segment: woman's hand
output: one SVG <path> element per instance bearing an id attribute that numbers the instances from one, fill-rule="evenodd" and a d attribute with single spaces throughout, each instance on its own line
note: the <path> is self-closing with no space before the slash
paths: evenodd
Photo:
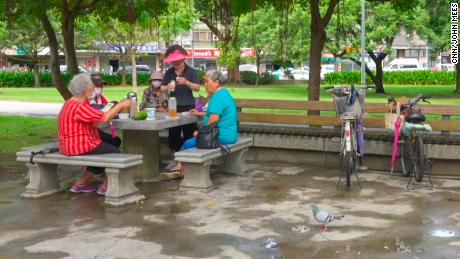
<path id="1" fill-rule="evenodd" d="M 186 78 L 182 77 L 176 77 L 176 82 L 179 84 L 185 85 L 189 86 L 190 83 Z"/>
<path id="2" fill-rule="evenodd" d="M 193 109 L 189 111 L 189 114 L 195 116 L 203 116 L 206 114 L 203 112 L 199 112 L 198 110 L 194 109 Z"/>
<path id="3" fill-rule="evenodd" d="M 167 111 L 166 108 L 160 107 L 156 109 L 158 110 L 156 111 L 161 112 L 166 112 Z"/>
<path id="4" fill-rule="evenodd" d="M 194 138 L 195 137 L 198 135 L 198 131 L 194 131 L 193 134 Z"/>

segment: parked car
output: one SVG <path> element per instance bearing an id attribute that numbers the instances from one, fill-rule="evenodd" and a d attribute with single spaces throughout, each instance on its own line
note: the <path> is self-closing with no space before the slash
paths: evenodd
<path id="1" fill-rule="evenodd" d="M 455 71 L 455 69 L 456 69 L 454 64 L 446 63 L 443 64 L 439 63 L 437 64 L 436 64 L 435 68 L 437 69 L 435 70 L 444 71 Z"/>
<path id="2" fill-rule="evenodd" d="M 423 69 L 418 59 L 414 58 L 399 58 L 390 62 L 387 66 L 382 69 L 385 71 L 410 71 L 419 70 Z"/>
<path id="3" fill-rule="evenodd" d="M 149 74 L 152 72 L 149 66 L 147 65 L 136 65 L 136 70 L 137 74 Z M 132 72 L 132 67 L 131 65 L 127 65 L 125 66 L 126 74 L 131 74 Z M 122 72 L 122 66 L 120 66 L 116 72 L 116 74 L 121 74 Z"/>
<path id="4" fill-rule="evenodd" d="M 91 72 L 87 69 L 80 66 L 78 66 L 79 72 L 80 73 L 89 73 Z M 67 69 L 67 65 L 60 65 L 60 72 L 65 72 L 69 71 Z"/>
<path id="5" fill-rule="evenodd" d="M 303 69 L 299 69 L 297 70 L 293 70 L 289 73 L 293 76 L 294 80 L 309 80 L 309 70 Z"/>
<path id="6" fill-rule="evenodd" d="M 239 65 L 239 70 L 240 72 L 247 71 L 257 72 L 257 66 L 253 64 L 243 64 Z"/>
<path id="7" fill-rule="evenodd" d="M 335 65 L 333 64 L 324 64 L 322 65 L 321 66 L 321 71 L 320 75 L 321 79 L 324 79 L 325 75 L 332 72 L 335 72 Z"/>

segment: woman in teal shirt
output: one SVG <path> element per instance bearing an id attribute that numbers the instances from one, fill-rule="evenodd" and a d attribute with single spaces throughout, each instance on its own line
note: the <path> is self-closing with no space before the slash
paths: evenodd
<path id="1" fill-rule="evenodd" d="M 211 124 L 216 123 L 219 130 L 218 137 L 218 142 L 221 144 L 232 144 L 236 143 L 238 138 L 237 131 L 237 108 L 234 100 L 229 91 L 222 86 L 222 73 L 216 70 L 211 70 L 206 73 L 204 80 L 206 90 L 210 96 L 208 106 L 202 122 L 204 124 Z M 188 149 L 196 147 L 196 137 L 186 141 L 183 146 L 184 149 Z M 197 131 L 194 135 L 196 136 Z"/>
<path id="2" fill-rule="evenodd" d="M 232 144 L 236 143 L 238 138 L 237 129 L 237 108 L 233 98 L 227 89 L 222 86 L 222 73 L 216 70 L 209 70 L 204 77 L 204 82 L 206 90 L 210 97 L 208 104 L 207 109 L 202 122 L 204 124 L 216 124 L 219 130 L 218 135 L 218 140 L 219 144 Z M 180 162 L 175 168 L 181 172 L 164 173 L 164 179 L 174 179 L 178 177 L 183 177 L 183 168 Z M 196 147 L 196 136 L 198 132 L 194 131 L 194 137 L 186 140 L 183 146 L 184 150 Z M 190 114 L 198 116 L 202 116 L 204 114 L 195 110 L 191 110 Z M 170 174 L 174 174 L 174 176 L 168 175 Z"/>

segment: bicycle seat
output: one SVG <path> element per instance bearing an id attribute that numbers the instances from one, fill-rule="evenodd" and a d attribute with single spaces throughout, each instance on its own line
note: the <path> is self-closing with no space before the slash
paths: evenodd
<path id="1" fill-rule="evenodd" d="M 426 119 L 424 115 L 422 113 L 418 112 L 412 112 L 414 113 L 409 114 L 405 121 L 407 121 L 411 123 L 420 123 L 425 121 Z"/>

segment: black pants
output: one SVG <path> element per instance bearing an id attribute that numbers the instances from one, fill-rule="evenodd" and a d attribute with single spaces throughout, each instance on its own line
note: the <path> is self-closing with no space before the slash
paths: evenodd
<path id="1" fill-rule="evenodd" d="M 198 124 L 194 123 L 193 124 L 189 124 L 171 128 L 169 130 L 168 142 L 170 149 L 174 152 L 176 152 L 180 150 L 184 142 L 189 139 L 193 137 L 193 132 L 197 130 L 197 125 Z M 183 112 L 188 111 L 194 108 L 194 106 L 178 106 L 177 108 L 177 112 Z"/>
<path id="2" fill-rule="evenodd" d="M 82 155 L 94 155 L 99 154 L 116 153 L 120 153 L 119 149 L 116 146 L 106 142 L 103 140 L 97 147 L 92 150 L 85 153 Z M 87 167 L 87 170 L 92 173 L 97 175 L 105 173 L 105 168 L 103 167 Z M 108 134 L 110 138 L 111 138 L 110 134 Z"/>

